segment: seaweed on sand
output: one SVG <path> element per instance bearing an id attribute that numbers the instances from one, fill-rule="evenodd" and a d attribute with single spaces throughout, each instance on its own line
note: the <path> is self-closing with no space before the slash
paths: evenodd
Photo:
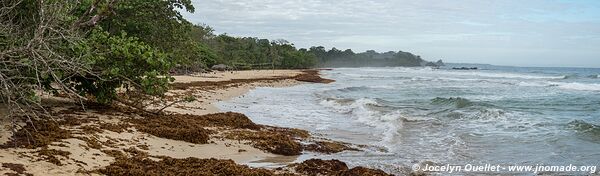
<path id="1" fill-rule="evenodd" d="M 249 141 L 255 147 L 259 149 L 264 150 L 276 154 L 284 155 L 288 156 L 299 155 L 302 153 L 303 149 L 302 144 L 292 136 L 288 134 L 271 131 L 258 131 L 240 130 L 228 132 L 224 137 L 227 138 L 237 140 L 245 140 Z"/>
<path id="2" fill-rule="evenodd" d="M 206 127 L 225 127 L 239 129 L 246 129 L 259 130 L 263 126 L 258 125 L 253 122 L 245 115 L 240 113 L 230 112 L 222 113 L 209 114 L 200 116 L 192 115 L 173 115 L 181 117 L 193 119 L 199 124 Z"/>
<path id="3" fill-rule="evenodd" d="M 61 128 L 59 123 L 55 121 L 49 120 L 34 120 L 27 122 L 27 124 L 13 134 L 10 141 L 8 143 L 0 145 L 0 148 L 12 148 L 17 147 L 35 149 L 33 148 L 43 147 L 55 142 L 72 137 L 72 135 L 70 131 Z"/>
<path id="4" fill-rule="evenodd" d="M 334 82 L 334 80 L 328 79 L 323 78 L 319 76 L 319 71 L 317 70 L 305 70 L 304 69 L 303 74 L 298 75 L 293 78 L 294 79 L 298 81 L 306 82 L 319 83 L 325 83 L 325 84 L 329 83 Z"/>
<path id="5" fill-rule="evenodd" d="M 26 170 L 23 164 L 7 163 L 3 163 L 1 164 L 3 168 L 8 168 L 8 169 L 13 171 L 17 173 L 5 173 L 5 175 L 10 176 L 17 176 L 22 175 L 31 176 L 34 174 L 27 173 L 25 172 Z"/>
<path id="6" fill-rule="evenodd" d="M 237 164 L 232 160 L 204 159 L 192 158 L 178 159 L 167 157 L 160 157 L 161 160 L 157 161 L 149 158 L 137 157 L 129 158 L 119 157 L 110 165 L 97 171 L 98 172 L 107 175 L 113 175 L 117 176 L 122 175 L 145 175 L 149 176 L 178 175 L 266 175 L 276 175 L 273 171 L 265 169 L 259 169 Z"/>
<path id="7" fill-rule="evenodd" d="M 199 81 L 184 83 L 176 83 L 172 84 L 172 88 L 176 90 L 186 90 L 192 87 L 206 89 L 220 89 L 232 87 L 236 87 L 242 84 L 257 82 L 266 81 L 274 81 L 291 80 L 295 80 L 303 82 L 322 83 L 329 83 L 334 82 L 334 80 L 322 78 L 319 74 L 319 70 L 303 70 L 302 73 L 295 76 L 285 76 L 266 78 L 244 79 L 234 79 L 226 81 Z"/>
<path id="8" fill-rule="evenodd" d="M 46 147 L 44 147 L 36 153 L 40 156 L 40 159 L 38 160 L 44 160 L 48 162 L 52 163 L 56 165 L 61 166 L 62 164 L 57 156 L 61 156 L 65 158 L 69 158 L 69 156 L 71 153 L 67 151 L 63 151 L 54 149 L 49 149 Z"/>
<path id="9" fill-rule="evenodd" d="M 202 124 L 197 119 L 193 118 L 184 117 L 179 115 L 165 116 L 155 116 L 149 116 L 145 118 L 139 119 L 133 119 L 127 120 L 132 123 L 139 131 L 151 134 L 156 136 L 170 139 L 186 141 L 191 143 L 204 144 L 208 143 L 209 137 L 212 131 L 204 129 Z"/>
<path id="10" fill-rule="evenodd" d="M 327 154 L 338 153 L 344 151 L 357 151 L 359 150 L 348 146 L 349 145 L 341 142 L 331 141 L 316 141 L 315 143 L 306 145 L 304 150 L 310 151 L 323 153 Z"/>
<path id="11" fill-rule="evenodd" d="M 315 159 L 311 159 L 303 162 L 289 165 L 288 167 L 293 168 L 297 173 L 309 175 L 334 175 L 339 172 L 341 171 L 348 170 L 348 166 L 344 162 L 337 160 L 327 160 Z"/>
<path id="12" fill-rule="evenodd" d="M 350 169 L 348 167 L 344 162 L 337 160 L 327 160 L 315 159 L 311 159 L 305 161 L 301 163 L 297 163 L 289 165 L 288 164 L 288 168 L 292 168 L 295 172 L 299 174 L 312 176 L 323 175 L 349 176 L 360 176 L 364 175 L 375 176 L 386 176 L 390 175 L 381 170 L 375 169 L 371 169 L 363 167 L 357 167 Z"/>

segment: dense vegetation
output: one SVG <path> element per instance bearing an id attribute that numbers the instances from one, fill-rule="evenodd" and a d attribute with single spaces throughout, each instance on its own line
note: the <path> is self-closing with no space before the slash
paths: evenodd
<path id="1" fill-rule="evenodd" d="M 267 39 L 262 39 L 247 37 L 233 37 L 225 34 L 215 35 L 213 30 L 210 26 L 195 25 L 192 31 L 195 41 L 202 43 L 210 49 L 204 63 L 209 69 L 211 65 L 220 64 L 225 64 L 233 67 L 236 69 L 259 69 L 270 68 L 293 69 L 313 67 L 316 63 L 316 56 L 305 49 L 297 49 L 294 45 L 283 39 L 271 41 Z"/>
<path id="2" fill-rule="evenodd" d="M 0 103 L 8 106 L 11 113 L 26 113 L 41 106 L 38 92 L 42 90 L 82 101 L 89 100 L 101 103 L 109 103 L 116 100 L 135 106 L 141 104 L 139 100 L 155 96 L 162 96 L 167 90 L 171 78 L 169 73 L 173 66 L 184 63 L 201 62 L 202 45 L 192 40 L 190 23 L 186 21 L 176 9 L 182 9 L 193 12 L 190 0 L 156 0 L 134 1 L 99 0 L 15 0 L 11 1 L 1 1 L 0 18 L 0 87 Z"/>
<path id="3" fill-rule="evenodd" d="M 425 64 L 421 58 L 410 53 L 402 52 L 377 53 L 373 51 L 358 54 L 349 50 L 341 51 L 334 48 L 328 51 L 321 47 L 313 47 L 309 49 L 299 49 L 285 40 L 271 40 L 246 37 L 234 37 L 224 34 L 216 35 L 211 27 L 203 25 L 194 25 L 182 17 L 180 11 L 195 12 L 190 0 L 155 0 L 133 1 L 103 0 L 12 0 L 0 2 L 0 104 L 8 105 L 11 113 L 23 113 L 40 106 L 39 91 L 50 92 L 82 101 L 89 100 L 101 103 L 110 103 L 116 100 L 122 103 L 143 108 L 143 100 L 162 96 L 168 89 L 172 73 L 182 73 L 206 70 L 217 64 L 225 64 L 235 69 L 265 69 L 269 68 L 290 69 L 315 67 L 352 66 L 419 66 Z"/>
<path id="4" fill-rule="evenodd" d="M 281 40 L 270 41 L 267 39 L 262 39 L 247 37 L 233 37 L 225 34 L 215 35 L 213 29 L 208 26 L 195 25 L 193 31 L 194 39 L 204 44 L 209 47 L 207 58 L 204 63 L 209 67 L 216 64 L 224 64 L 232 66 L 237 69 L 252 69 L 275 68 L 287 69 L 294 68 L 325 67 L 364 67 L 369 66 L 373 67 L 390 66 L 435 66 L 435 64 L 425 61 L 418 56 L 408 52 L 396 52 L 392 51 L 381 53 L 371 50 L 361 53 L 355 53 L 350 49 L 342 51 L 335 48 L 327 50 L 322 46 L 298 49 L 292 44 L 285 40 Z"/>
<path id="5" fill-rule="evenodd" d="M 428 62 L 411 53 L 401 51 L 397 52 L 391 51 L 383 53 L 379 53 L 373 50 L 369 50 L 362 53 L 355 53 L 350 49 L 342 51 L 336 48 L 326 51 L 324 47 L 321 46 L 317 47 L 311 47 L 308 51 L 318 57 L 318 67 L 374 67 L 397 66 L 406 66 L 410 67 L 423 66 L 436 66 L 434 63 Z"/>

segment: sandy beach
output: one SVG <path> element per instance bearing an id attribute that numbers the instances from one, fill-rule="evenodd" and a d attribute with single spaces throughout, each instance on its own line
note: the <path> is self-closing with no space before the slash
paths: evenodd
<path id="1" fill-rule="evenodd" d="M 256 87 L 283 87 L 296 85 L 302 83 L 293 79 L 281 79 L 283 80 L 271 81 L 254 81 L 233 86 L 223 87 L 205 90 L 202 89 L 193 91 L 193 96 L 199 99 L 198 100 L 190 103 L 182 103 L 175 107 L 170 107 L 165 110 L 167 111 L 181 113 L 187 113 L 201 115 L 220 112 L 213 104 L 219 101 L 225 101 L 235 97 L 242 96 L 250 90 Z M 182 83 L 205 82 L 218 82 L 236 80 L 245 80 L 286 77 L 293 77 L 302 73 L 300 70 L 258 70 L 255 71 L 216 72 L 204 73 L 194 75 L 180 76 L 175 76 L 174 84 Z M 168 95 L 174 95 L 187 93 L 191 90 L 172 90 Z"/>
<path id="2" fill-rule="evenodd" d="M 135 112 L 104 107 L 89 106 L 83 109 L 75 103 L 65 99 L 48 95 L 43 96 L 45 105 L 50 114 L 57 117 L 56 121 L 48 120 L 35 120 L 27 125 L 23 121 L 15 135 L 11 130 L 10 119 L 2 119 L 3 127 L 0 136 L 2 147 L 0 151 L 1 174 L 66 175 L 115 175 L 114 169 L 106 169 L 110 167 L 123 168 L 115 163 L 130 162 L 125 156 L 139 158 L 141 152 L 146 160 L 157 162 L 166 159 L 215 159 L 235 162 L 235 166 L 254 172 L 252 168 L 242 165 L 276 167 L 285 166 L 294 162 L 299 154 L 305 150 L 328 153 L 354 149 L 348 144 L 313 139 L 307 131 L 266 126 L 255 124 L 242 114 L 230 113 L 222 113 L 212 104 L 243 95 L 254 87 L 280 87 L 301 84 L 305 81 L 312 82 L 323 82 L 316 71 L 310 72 L 295 70 L 261 70 L 254 71 L 217 72 L 183 76 L 175 76 L 174 88 L 167 95 L 168 99 L 175 100 L 184 97 L 194 96 L 195 101 L 178 103 L 165 109 L 163 115 L 141 115 Z"/>

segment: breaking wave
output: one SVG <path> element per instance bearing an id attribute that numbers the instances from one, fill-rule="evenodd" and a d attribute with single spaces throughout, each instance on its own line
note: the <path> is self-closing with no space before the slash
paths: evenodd
<path id="1" fill-rule="evenodd" d="M 448 98 L 444 98 L 438 97 L 431 100 L 432 104 L 436 105 L 449 106 L 453 106 L 457 108 L 463 108 L 468 107 L 474 105 L 472 104 L 474 103 L 467 99 L 459 97 L 453 98 L 454 97 Z"/>
<path id="2" fill-rule="evenodd" d="M 332 109 L 338 113 L 347 114 L 357 122 L 377 128 L 383 132 L 382 137 L 381 145 L 385 146 L 389 149 L 393 148 L 394 141 L 398 139 L 399 134 L 398 131 L 402 126 L 403 121 L 408 121 L 405 117 L 397 111 L 394 111 L 394 107 L 385 105 L 378 103 L 376 99 L 363 98 L 359 99 L 335 98 L 326 98 L 319 103 L 323 106 Z"/>
<path id="3" fill-rule="evenodd" d="M 359 87 L 347 87 L 339 89 L 336 90 L 343 92 L 348 92 L 361 91 L 369 89 L 370 88 L 365 86 L 361 86 Z"/>
<path id="4" fill-rule="evenodd" d="M 565 74 L 564 79 L 576 79 L 583 78 L 596 79 L 600 78 L 600 75 L 596 74 L 584 76 L 581 76 L 577 74 L 568 74 L 570 75 L 566 75 Z"/>
<path id="5" fill-rule="evenodd" d="M 596 142 L 600 141 L 600 125 L 597 125 L 586 122 L 582 120 L 575 120 L 568 123 L 567 126 L 569 128 L 576 131 L 579 135 L 592 141 L 596 141 Z"/>
<path id="6" fill-rule="evenodd" d="M 587 76 L 587 78 L 596 79 L 600 78 L 600 75 L 591 75 Z"/>
<path id="7" fill-rule="evenodd" d="M 554 76 L 550 76 L 532 75 L 526 74 L 506 73 L 496 73 L 476 72 L 449 72 L 444 74 L 467 76 L 476 76 L 494 78 L 501 78 L 522 79 L 545 79 L 549 80 L 554 79 L 565 79 L 566 75 Z"/>
<path id="8" fill-rule="evenodd" d="M 550 81 L 549 86 L 556 87 L 563 89 L 575 90 L 586 91 L 600 91 L 600 84 L 590 83 L 573 83 L 555 82 L 551 82 Z"/>
<path id="9" fill-rule="evenodd" d="M 600 91 L 600 84 L 596 83 L 588 83 L 568 82 L 521 82 L 516 85 L 528 87 L 555 87 L 561 89 L 571 90 L 586 91 Z"/>
<path id="10" fill-rule="evenodd" d="M 567 74 L 569 75 L 565 75 L 564 74 L 563 79 L 575 79 L 579 78 L 579 75 L 575 74 Z"/>

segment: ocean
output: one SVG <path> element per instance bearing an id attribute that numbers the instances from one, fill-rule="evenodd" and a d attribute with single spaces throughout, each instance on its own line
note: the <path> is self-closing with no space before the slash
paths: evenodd
<path id="1" fill-rule="evenodd" d="M 449 65 L 440 69 L 426 68 L 389 67 L 381 68 L 339 68 L 321 71 L 323 76 L 337 81 L 330 84 L 305 84 L 282 88 L 257 88 L 242 97 L 219 103 L 218 107 L 222 110 L 240 112 L 249 116 L 255 123 L 305 129 L 317 136 L 351 143 L 369 145 L 360 152 L 346 152 L 329 155 L 306 155 L 327 159 L 338 159 L 352 166 L 367 166 L 398 174 L 406 174 L 414 164 L 461 165 L 570 165 L 583 166 L 600 164 L 600 69 L 592 68 L 557 68 L 515 67 L 484 65 L 466 65 L 470 67 L 478 67 L 478 70 L 454 70 L 450 68 L 465 65 Z"/>

